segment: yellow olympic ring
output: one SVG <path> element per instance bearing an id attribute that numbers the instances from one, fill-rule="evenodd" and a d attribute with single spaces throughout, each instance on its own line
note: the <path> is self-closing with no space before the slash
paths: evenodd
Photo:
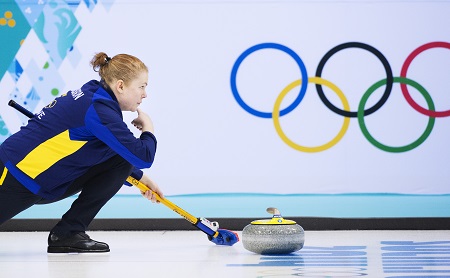
<path id="1" fill-rule="evenodd" d="M 287 137 L 282 130 L 279 122 L 280 106 L 283 99 L 287 94 L 289 92 L 294 88 L 301 85 L 302 81 L 301 79 L 292 82 L 283 89 L 280 94 L 277 98 L 275 102 L 272 114 L 273 122 L 276 130 L 281 139 L 288 145 L 294 149 L 304 152 L 310 152 L 310 153 L 323 151 L 330 148 L 339 142 L 347 131 L 350 121 L 350 117 L 344 117 L 343 125 L 341 129 L 337 135 L 332 140 L 327 143 L 323 145 L 314 147 L 310 147 L 302 146 L 294 142 Z M 332 90 L 337 94 L 341 101 L 343 105 L 345 111 L 350 111 L 349 103 L 342 91 L 335 85 L 329 81 L 318 77 L 308 77 L 308 82 L 322 85 L 326 86 Z"/>

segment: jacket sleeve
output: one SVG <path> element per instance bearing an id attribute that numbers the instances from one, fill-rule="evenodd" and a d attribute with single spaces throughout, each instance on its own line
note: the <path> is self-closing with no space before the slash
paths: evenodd
<path id="1" fill-rule="evenodd" d="M 150 132 L 143 132 L 139 138 L 136 138 L 123 121 L 122 114 L 119 107 L 115 102 L 108 100 L 97 100 L 88 108 L 85 119 L 86 128 L 95 136 L 109 146 L 113 150 L 120 155 L 138 169 L 148 168 L 152 165 L 156 151 L 157 141 L 154 135 Z"/>

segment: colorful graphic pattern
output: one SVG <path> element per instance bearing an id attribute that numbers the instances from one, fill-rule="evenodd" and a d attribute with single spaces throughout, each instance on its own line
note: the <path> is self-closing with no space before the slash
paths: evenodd
<path id="1" fill-rule="evenodd" d="M 96 0 L 68 0 L 64 1 L 40 0 L 15 0 L 0 3 L 0 29 L 1 47 L 0 82 L 11 86 L 3 86 L 1 94 L 8 94 L 0 99 L 12 99 L 29 110 L 34 111 L 39 102 L 47 103 L 60 94 L 65 84 L 63 79 L 59 73 L 59 68 L 66 59 L 73 67 L 79 63 L 81 56 L 75 45 L 76 40 L 82 30 L 81 26 L 75 15 L 77 9 L 82 5 L 91 12 L 100 3 Z M 11 111 L 0 112 L 0 143 L 4 141 L 11 133 L 2 118 L 2 113 L 15 113 Z M 111 0 L 101 4 L 108 11 L 115 1 Z M 20 115 L 23 124 L 27 121 L 26 116 Z"/>
<path id="2" fill-rule="evenodd" d="M 377 258 L 381 260 L 381 266 L 385 277 L 393 278 L 394 277 L 417 277 L 449 277 L 450 256 L 449 255 L 450 241 L 403 241 L 383 241 L 379 242 L 379 250 L 370 249 L 374 246 L 361 245 L 329 246 L 305 246 L 302 250 L 288 255 L 268 256 L 261 256 L 259 263 L 253 264 L 228 264 L 228 267 L 265 267 L 273 269 L 275 267 L 284 267 L 283 273 L 274 273 L 274 271 L 260 271 L 261 275 L 259 277 L 336 277 L 371 277 L 371 271 L 375 268 L 373 258 Z M 372 259 L 372 265 L 368 262 Z"/>

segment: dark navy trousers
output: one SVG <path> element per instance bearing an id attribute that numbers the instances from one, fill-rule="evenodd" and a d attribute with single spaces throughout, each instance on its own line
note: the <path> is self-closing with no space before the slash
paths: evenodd
<path id="1" fill-rule="evenodd" d="M 102 207 L 117 193 L 124 183 L 126 179 L 132 172 L 133 166 L 120 156 L 116 155 L 110 159 L 98 165 L 94 166 L 83 175 L 75 180 L 70 186 L 63 196 L 54 200 L 47 200 L 40 196 L 34 194 L 17 181 L 9 172 L 3 177 L 3 181 L 0 187 L 0 225 L 14 216 L 36 204 L 46 204 L 56 202 L 78 193 L 80 193 L 71 206 L 69 210 L 65 213 L 57 224 L 51 231 L 61 236 L 67 236 L 79 232 L 84 232 Z M 0 175 L 1 177 L 5 166 L 0 162 Z"/>

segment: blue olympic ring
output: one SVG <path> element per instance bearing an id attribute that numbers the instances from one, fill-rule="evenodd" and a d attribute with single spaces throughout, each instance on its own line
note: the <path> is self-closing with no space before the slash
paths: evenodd
<path id="1" fill-rule="evenodd" d="M 306 80 L 308 79 L 306 68 L 303 62 L 299 56 L 295 52 L 289 48 L 283 45 L 274 43 L 262 43 L 249 48 L 240 55 L 233 66 L 230 80 L 232 93 L 235 98 L 237 102 L 244 110 L 253 115 L 264 118 L 272 118 L 272 112 L 262 112 L 255 109 L 246 104 L 242 99 L 237 89 L 236 80 L 237 72 L 243 60 L 248 56 L 254 52 L 263 49 L 274 49 L 279 50 L 284 52 L 293 58 L 299 67 L 301 74 L 301 79 Z M 303 82 L 300 89 L 299 93 L 297 97 L 291 105 L 280 111 L 280 116 L 287 114 L 297 107 L 300 103 L 305 95 L 308 86 L 308 82 Z"/>

